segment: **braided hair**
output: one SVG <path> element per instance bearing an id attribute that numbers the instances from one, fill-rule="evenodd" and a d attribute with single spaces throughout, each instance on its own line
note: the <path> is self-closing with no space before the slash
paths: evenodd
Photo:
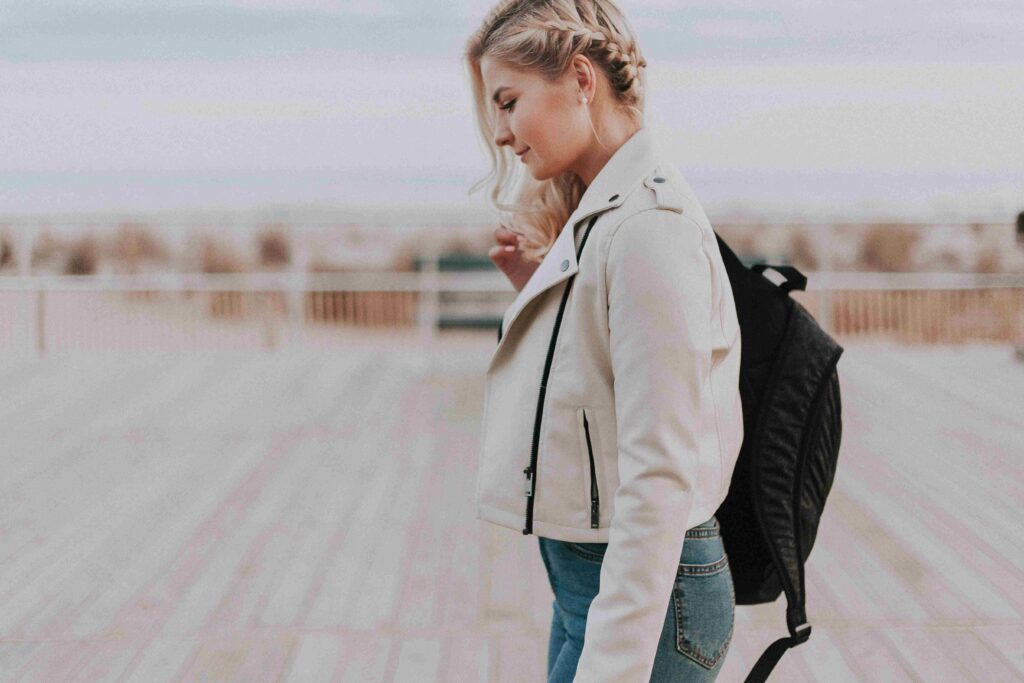
<path id="1" fill-rule="evenodd" d="M 616 104 L 638 128 L 643 122 L 646 61 L 641 53 L 634 33 L 622 12 L 612 0 L 501 0 L 489 13 L 466 45 L 465 56 L 472 80 L 478 127 L 492 161 L 491 173 L 472 187 L 470 194 L 490 180 L 489 204 L 496 210 L 512 214 L 507 221 L 527 237 L 523 251 L 525 257 L 540 261 L 581 198 L 585 188 L 578 177 L 568 172 L 539 182 L 525 177 L 519 183 L 518 194 L 512 203 L 503 200 L 503 195 L 509 191 L 515 165 L 510 152 L 495 147 L 479 63 L 484 56 L 521 68 L 534 70 L 553 81 L 562 75 L 577 54 L 586 56 L 605 76 Z"/>

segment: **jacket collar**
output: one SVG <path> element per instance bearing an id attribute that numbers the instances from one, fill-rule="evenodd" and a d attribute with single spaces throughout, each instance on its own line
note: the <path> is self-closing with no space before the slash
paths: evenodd
<path id="1" fill-rule="evenodd" d="M 602 168 L 585 191 L 576 209 L 570 216 L 550 249 L 504 315 L 502 321 L 502 338 L 498 345 L 499 349 L 510 328 L 524 307 L 544 291 L 575 274 L 579 270 L 576 253 L 575 228 L 582 221 L 607 210 L 621 205 L 630 192 L 660 161 L 657 151 L 657 140 L 649 128 L 644 125 L 619 147 Z"/>

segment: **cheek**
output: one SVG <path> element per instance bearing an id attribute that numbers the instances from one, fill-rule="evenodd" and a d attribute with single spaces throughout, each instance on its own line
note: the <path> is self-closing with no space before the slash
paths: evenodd
<path id="1" fill-rule="evenodd" d="M 562 118 L 556 115 L 550 110 L 526 113 L 519 121 L 517 135 L 523 143 L 536 150 L 542 157 L 553 160 L 559 158 L 562 154 L 566 145 L 566 135 L 571 129 Z"/>
<path id="2" fill-rule="evenodd" d="M 515 135 L 525 144 L 531 147 L 537 146 L 538 147 L 542 146 L 545 135 L 543 121 L 543 117 L 536 115 L 538 113 L 531 111 L 518 112 L 513 128 Z"/>

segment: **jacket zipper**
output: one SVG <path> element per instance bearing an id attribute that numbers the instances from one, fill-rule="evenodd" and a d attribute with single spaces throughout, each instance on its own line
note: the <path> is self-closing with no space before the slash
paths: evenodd
<path id="1" fill-rule="evenodd" d="M 538 445 L 543 413 L 544 400 L 558 334 L 568 297 L 575 278 L 575 273 L 568 280 L 560 304 L 549 345 L 541 381 L 532 440 L 530 464 L 524 469 L 525 481 L 525 488 L 524 493 L 527 499 L 525 523 L 522 533 L 526 535 L 533 533 L 533 512 L 537 486 L 537 477 Z M 578 263 L 590 231 L 600 214 L 592 218 L 582 239 L 577 254 Z"/>
<path id="2" fill-rule="evenodd" d="M 599 524 L 599 494 L 596 479 L 596 472 L 588 420 L 587 420 L 585 408 L 583 412 L 584 429 L 586 438 L 590 467 L 591 489 L 591 528 L 598 528 Z"/>

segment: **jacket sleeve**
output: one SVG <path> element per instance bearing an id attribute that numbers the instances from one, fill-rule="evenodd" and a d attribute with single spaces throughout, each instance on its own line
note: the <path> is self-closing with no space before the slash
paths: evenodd
<path id="1" fill-rule="evenodd" d="M 616 412 L 619 486 L 615 493 L 609 540 L 600 572 L 600 590 L 589 608 L 583 648 L 574 681 L 589 683 L 643 683 L 649 680 L 671 596 L 698 481 L 702 416 L 711 408 L 706 400 L 711 360 L 711 325 L 712 293 L 710 264 L 702 249 L 700 227 L 691 219 L 666 209 L 648 209 L 628 218 L 610 235 L 606 271 L 610 349 Z"/>

